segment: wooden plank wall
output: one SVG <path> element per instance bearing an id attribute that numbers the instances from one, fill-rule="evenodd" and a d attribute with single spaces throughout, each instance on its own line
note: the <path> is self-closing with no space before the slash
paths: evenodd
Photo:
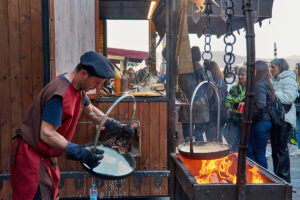
<path id="1" fill-rule="evenodd" d="M 44 81 L 43 45 L 42 24 L 42 8 L 40 0 L 1 0 L 0 3 L 0 87 L 1 94 L 0 117 L 0 168 L 0 174 L 9 174 L 9 155 L 11 143 L 11 139 L 15 134 L 16 129 L 19 128 L 22 118 L 33 99 L 43 87 Z M 10 199 L 10 185 L 9 181 L 4 181 L 2 189 L 0 192 L 0 199 Z"/>
<path id="2" fill-rule="evenodd" d="M 141 123 L 141 157 L 136 157 L 136 170 L 167 170 L 167 102 L 137 102 L 136 117 Z M 132 176 L 124 179 L 121 188 L 117 187 L 116 181 L 108 180 L 104 180 L 104 185 L 98 189 L 98 194 L 103 197 L 114 196 L 153 196 L 168 195 L 168 179 L 164 177 L 162 186 L 158 188 L 154 186 L 152 177 L 144 177 L 140 187 L 135 187 Z M 60 197 L 68 197 L 87 196 L 92 183 L 95 183 L 95 178 L 85 178 L 84 184 L 82 188 L 78 190 L 75 189 L 74 179 L 66 179 L 63 187 L 60 191 Z M 94 141 L 96 131 L 97 131 L 96 125 L 88 124 L 78 124 L 77 127 L 76 133 L 72 141 L 79 144 L 85 144 Z M 132 109 L 132 103 L 120 102 L 109 115 L 117 120 L 125 121 L 129 120 Z M 77 162 L 67 160 L 62 156 L 59 160 L 60 171 L 84 171 L 79 163 Z M 105 113 L 112 104 L 113 103 L 99 103 L 93 102 L 98 108 Z M 82 115 L 79 121 L 87 121 L 86 117 Z"/>
<path id="3" fill-rule="evenodd" d="M 95 1 L 91 0 L 54 0 L 55 34 L 55 59 L 56 75 L 58 75 L 72 70 L 78 64 L 80 60 L 80 56 L 87 51 L 95 51 L 96 42 L 95 31 L 96 26 L 95 19 Z"/>

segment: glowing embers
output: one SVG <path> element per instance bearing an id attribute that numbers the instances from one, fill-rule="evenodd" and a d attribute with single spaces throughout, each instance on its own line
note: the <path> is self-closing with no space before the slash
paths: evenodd
<path id="1" fill-rule="evenodd" d="M 179 154 L 177 155 L 184 164 L 189 170 L 196 179 L 198 184 L 214 184 L 218 183 L 222 184 L 226 183 L 235 184 L 237 179 L 236 177 L 237 167 L 237 162 L 238 158 L 237 153 L 227 155 L 223 158 L 212 160 L 195 160 L 184 157 Z M 255 164 L 252 168 L 248 163 L 246 169 L 246 177 L 247 183 L 253 183 L 257 184 L 266 183 L 274 183 L 271 180 L 262 174 L 257 166 Z"/>

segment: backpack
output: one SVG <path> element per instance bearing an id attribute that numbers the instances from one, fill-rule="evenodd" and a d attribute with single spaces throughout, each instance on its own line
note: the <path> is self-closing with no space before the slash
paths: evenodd
<path id="1" fill-rule="evenodd" d="M 283 105 L 280 100 L 276 95 L 274 100 L 275 101 L 268 106 L 267 107 L 267 111 L 271 119 L 272 125 L 277 126 L 281 126 L 282 124 L 285 120 L 285 116 L 286 112 Z"/>

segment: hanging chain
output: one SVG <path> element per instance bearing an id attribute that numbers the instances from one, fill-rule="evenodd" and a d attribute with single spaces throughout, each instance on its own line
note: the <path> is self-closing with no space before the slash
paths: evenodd
<path id="1" fill-rule="evenodd" d="M 211 52 L 211 46 L 210 41 L 211 43 L 211 34 L 210 34 L 212 31 L 210 24 L 210 16 L 213 12 L 212 11 L 212 4 L 211 0 L 207 0 L 206 3 L 205 9 L 206 19 L 206 24 L 203 30 L 203 31 L 205 38 L 204 52 L 202 54 L 202 58 L 204 61 L 205 62 L 210 62 L 213 56 Z"/>
<path id="2" fill-rule="evenodd" d="M 224 81 L 228 84 L 232 84 L 235 80 L 236 76 L 235 75 L 232 71 L 232 65 L 235 61 L 235 56 L 233 53 L 233 45 L 235 44 L 236 40 L 236 38 L 234 34 L 233 33 L 232 22 L 232 18 L 234 15 L 234 4 L 233 0 L 228 0 L 224 3 L 226 4 L 226 8 L 225 13 L 227 17 L 226 23 L 227 27 L 227 33 L 224 37 L 225 49 L 224 60 L 225 64 L 224 73 Z M 231 78 L 234 80 L 230 81 L 225 78 Z"/>

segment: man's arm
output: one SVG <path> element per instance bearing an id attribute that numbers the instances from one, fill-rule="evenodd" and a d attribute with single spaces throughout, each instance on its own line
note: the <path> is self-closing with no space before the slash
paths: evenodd
<path id="1" fill-rule="evenodd" d="M 59 127 L 53 125 L 45 121 L 42 121 L 40 133 L 40 139 L 47 144 L 52 147 L 54 147 L 61 150 L 65 150 L 68 142 L 64 137 L 57 132 L 57 130 Z"/>
<path id="2" fill-rule="evenodd" d="M 94 122 L 99 124 L 103 118 L 105 114 L 92 104 L 90 103 L 89 105 L 84 107 L 83 111 L 89 118 L 91 120 Z M 104 123 L 105 125 L 105 122 Z"/>

